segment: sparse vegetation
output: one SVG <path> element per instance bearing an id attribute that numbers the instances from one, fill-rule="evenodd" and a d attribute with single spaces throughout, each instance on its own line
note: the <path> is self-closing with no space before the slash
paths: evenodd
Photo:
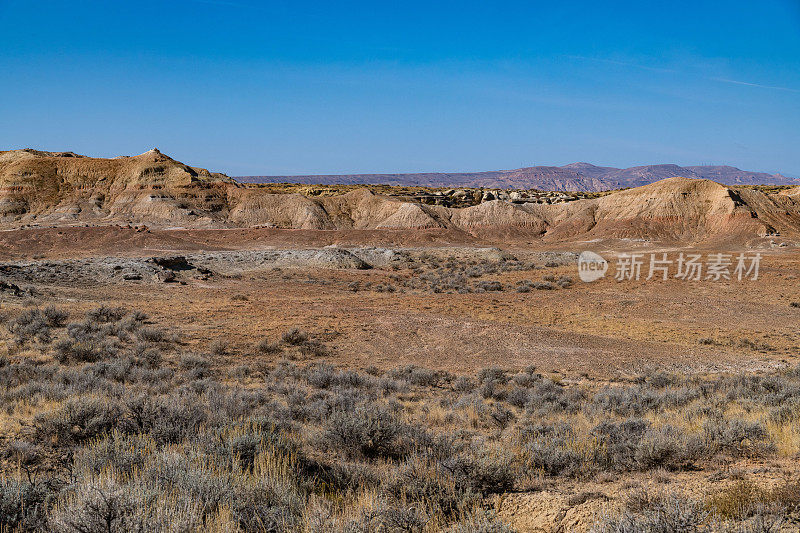
<path id="1" fill-rule="evenodd" d="M 349 282 L 345 288 L 350 291 L 370 290 L 380 293 L 401 293 L 410 292 L 459 294 L 497 292 L 512 289 L 498 279 L 483 279 L 509 272 L 528 271 L 543 268 L 556 268 L 568 263 L 572 258 L 566 255 L 558 260 L 550 259 L 541 265 L 528 261 L 521 261 L 511 256 L 504 256 L 494 260 L 484 259 L 464 259 L 453 256 L 441 257 L 422 253 L 419 257 L 406 256 L 407 270 L 402 273 L 393 274 L 389 276 L 391 283 Z M 560 288 L 569 288 L 573 283 L 572 277 L 564 276 L 557 277 L 550 274 L 544 276 L 545 282 L 534 282 L 526 279 L 518 281 L 513 288 L 516 292 L 526 293 L 532 290 L 550 290 Z"/>
<path id="2" fill-rule="evenodd" d="M 686 472 L 725 459 L 791 457 L 800 452 L 799 443 L 781 440 L 797 418 L 792 406 L 800 405 L 800 369 L 765 375 L 680 376 L 659 371 L 628 382 L 601 385 L 556 382 L 531 368 L 518 372 L 491 366 L 470 377 L 403 365 L 388 372 L 343 370 L 323 362 L 238 365 L 226 372 L 221 360 L 186 351 L 173 332 L 146 323 L 146 316 L 121 309 L 99 308 L 88 313 L 83 321 L 67 323 L 68 312 L 50 308 L 19 313 L 5 323 L 10 338 L 40 352 L 42 357 L 8 355 L 0 367 L 0 397 L 6 419 L 20 421 L 1 449 L 5 460 L 0 481 L 0 527 L 21 531 L 123 531 L 151 529 L 270 531 L 512 531 L 492 513 L 491 495 L 516 490 L 529 490 L 550 480 L 626 475 L 631 472 Z M 795 482 L 769 488 L 744 479 L 702 501 L 677 494 L 632 493 L 620 514 L 605 514 L 594 531 L 726 531 L 739 525 L 766 532 L 799 508 L 800 492 Z M 314 335 L 294 328 L 282 335 L 280 344 L 265 339 L 255 348 L 259 354 L 304 353 L 323 358 L 329 349 Z M 211 344 L 211 356 L 229 352 L 229 343 Z"/>

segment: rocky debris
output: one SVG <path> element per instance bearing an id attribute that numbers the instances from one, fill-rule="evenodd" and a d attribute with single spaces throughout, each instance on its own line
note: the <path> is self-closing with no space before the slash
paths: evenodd
<path id="1" fill-rule="evenodd" d="M 235 273 L 266 268 L 285 267 L 297 267 L 335 269 L 371 269 L 372 265 L 349 250 L 340 248 L 323 248 L 318 249 L 284 250 L 211 252 L 190 255 L 186 258 L 199 269 L 203 268 L 212 271 Z"/>
<path id="2" fill-rule="evenodd" d="M 180 257 L 154 258 L 97 257 L 93 258 L 41 261 L 23 261 L 0 264 L 0 273 L 17 282 L 52 284 L 89 283 L 122 281 L 127 282 L 150 280 L 161 282 L 179 281 L 178 274 L 186 270 L 198 272 L 207 277 L 212 274 L 208 268 L 198 269 L 185 260 L 180 261 Z"/>
<path id="3" fill-rule="evenodd" d="M 509 189 L 465 189 L 452 189 L 412 195 L 410 199 L 415 202 L 446 207 L 453 207 L 457 208 L 466 207 L 496 200 L 500 200 L 516 204 L 524 204 L 528 203 L 539 204 L 552 204 L 565 203 L 590 197 L 585 193 L 575 193 L 545 192 L 532 189 L 527 190 Z"/>
<path id="4" fill-rule="evenodd" d="M 0 292 L 9 293 L 15 296 L 20 297 L 27 295 L 31 292 L 27 291 L 15 284 L 4 280 L 0 280 Z"/>
<path id="5" fill-rule="evenodd" d="M 174 271 L 191 270 L 195 268 L 195 266 L 188 262 L 185 256 L 170 256 L 166 257 L 153 257 L 147 260 L 163 268 Z"/>
<path id="6" fill-rule="evenodd" d="M 163 283 L 169 283 L 177 281 L 176 278 L 175 272 L 170 270 L 163 270 L 155 273 L 153 277 L 155 281 Z"/>
<path id="7" fill-rule="evenodd" d="M 370 247 L 359 248 L 351 249 L 350 252 L 363 261 L 375 268 L 385 268 L 394 267 L 403 268 L 408 266 L 413 260 L 408 250 L 398 250 L 386 248 Z"/>
<path id="8" fill-rule="evenodd" d="M 334 246 L 314 249 L 203 252 L 176 256 L 163 256 L 143 258 L 109 257 L 38 261 L 20 261 L 0 263 L 0 275 L 4 277 L 0 290 L 14 292 L 19 283 L 60 284 L 133 282 L 184 283 L 188 280 L 208 280 L 217 274 L 236 275 L 244 272 L 278 268 L 363 269 L 375 268 L 390 269 L 404 269 L 425 261 L 435 260 L 445 262 L 451 260 L 474 262 L 518 262 L 514 255 L 498 248 L 449 247 L 435 248 L 407 248 L 397 249 L 373 247 L 343 248 Z M 576 263 L 578 255 L 573 252 L 542 252 L 528 255 L 525 259 L 541 266 L 556 266 Z"/>

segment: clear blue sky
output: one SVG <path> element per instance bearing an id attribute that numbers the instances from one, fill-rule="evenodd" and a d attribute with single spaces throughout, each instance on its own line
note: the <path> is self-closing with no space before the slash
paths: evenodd
<path id="1" fill-rule="evenodd" d="M 162 2 L 0 0 L 0 147 L 74 151 L 99 157 L 138 153 L 154 146 L 182 161 L 235 175 L 486 170 L 582 161 L 615 166 L 668 162 L 681 164 L 726 163 L 745 168 L 800 176 L 800 0 L 703 2 L 435 2 L 260 2 L 241 0 L 205 0 Z"/>

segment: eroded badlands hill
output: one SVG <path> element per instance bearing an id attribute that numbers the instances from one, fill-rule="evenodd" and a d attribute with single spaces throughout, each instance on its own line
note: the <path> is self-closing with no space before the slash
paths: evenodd
<path id="1" fill-rule="evenodd" d="M 0 225 L 7 229 L 29 226 L 144 224 L 154 227 L 213 228 L 271 227 L 306 230 L 398 230 L 443 229 L 478 235 L 517 235 L 549 241 L 624 238 L 670 241 L 745 240 L 777 233 L 793 236 L 800 234 L 800 196 L 795 188 L 777 194 L 727 187 L 708 180 L 673 178 L 596 198 L 560 204 L 516 204 L 498 199 L 463 208 L 432 206 L 380 195 L 361 189 L 330 197 L 308 197 L 301 194 L 270 194 L 256 187 L 244 187 L 226 176 L 180 163 L 154 149 L 138 156 L 109 159 L 90 158 L 73 154 L 19 150 L 0 153 Z"/>
<path id="2" fill-rule="evenodd" d="M 0 219 L 5 223 L 65 224 L 78 222 L 101 223 L 116 221 L 142 222 L 149 219 L 159 224 L 184 224 L 188 222 L 195 226 L 210 225 L 225 219 L 227 189 L 236 185 L 226 176 L 187 166 L 153 149 L 138 156 L 109 159 L 84 157 L 70 152 L 43 152 L 31 150 L 0 151 Z"/>

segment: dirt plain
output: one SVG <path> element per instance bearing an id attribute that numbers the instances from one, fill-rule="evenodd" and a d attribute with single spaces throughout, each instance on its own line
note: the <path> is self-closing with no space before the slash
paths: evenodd
<path id="1" fill-rule="evenodd" d="M 388 368 L 401 362 L 467 374 L 492 365 L 518 370 L 530 365 L 566 377 L 624 375 L 655 367 L 694 372 L 738 369 L 756 370 L 795 364 L 800 351 L 800 310 L 789 305 L 800 300 L 800 254 L 793 246 L 759 250 L 763 255 L 759 280 L 723 281 L 644 280 L 615 280 L 612 273 L 592 284 L 579 281 L 575 262 L 548 266 L 546 254 L 593 249 L 614 257 L 608 243 L 586 243 L 552 249 L 511 242 L 501 250 L 538 268 L 485 274 L 480 279 L 502 282 L 505 290 L 463 294 L 404 288 L 401 280 L 413 280 L 416 272 L 405 265 L 378 265 L 370 269 L 316 267 L 299 260 L 287 264 L 239 259 L 239 263 L 221 262 L 209 277 L 178 274 L 176 283 L 161 283 L 152 279 L 128 280 L 97 275 L 52 277 L 52 283 L 11 279 L 19 285 L 29 285 L 58 301 L 72 302 L 85 307 L 137 302 L 139 308 L 186 331 L 191 342 L 206 343 L 218 335 L 229 337 L 237 348 L 231 360 L 250 357 L 246 349 L 263 336 L 276 336 L 292 326 L 324 336 L 335 349 L 331 359 L 342 366 Z M 331 250 L 331 245 L 356 251 L 365 249 L 364 243 L 392 251 L 404 251 L 414 257 L 433 255 L 443 261 L 452 256 L 464 262 L 485 260 L 498 242 L 444 242 L 449 235 L 404 235 L 393 231 L 379 235 L 293 230 L 212 230 L 140 232 L 124 228 L 64 228 L 5 232 L 0 237 L 5 263 L 43 262 L 73 258 L 151 257 L 188 255 L 196 261 L 221 251 Z M 516 292 L 519 280 L 541 281 L 543 276 L 570 276 L 575 282 L 567 289 Z M 677 254 L 681 249 L 628 244 L 627 251 Z M 351 283 L 393 286 L 394 292 L 352 291 Z M 4 296 L 6 307 L 22 304 Z"/>

